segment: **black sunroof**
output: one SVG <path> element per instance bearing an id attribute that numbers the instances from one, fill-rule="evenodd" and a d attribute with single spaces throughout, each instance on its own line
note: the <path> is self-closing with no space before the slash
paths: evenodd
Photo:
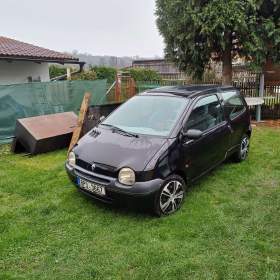
<path id="1" fill-rule="evenodd" d="M 167 86 L 154 89 L 146 91 L 149 93 L 160 93 L 158 92 L 165 93 L 170 93 L 182 95 L 189 95 L 205 91 L 213 90 L 221 88 L 221 86 L 219 85 L 215 85 L 212 84 L 208 85 L 195 85 L 175 86 Z"/>

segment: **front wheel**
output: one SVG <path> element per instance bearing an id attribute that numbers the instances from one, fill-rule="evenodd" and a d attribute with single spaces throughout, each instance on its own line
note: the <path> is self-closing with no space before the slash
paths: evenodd
<path id="1" fill-rule="evenodd" d="M 179 210 L 184 200 L 186 191 L 186 188 L 184 180 L 179 176 L 177 175 L 172 175 L 166 179 L 156 197 L 154 207 L 154 211 L 157 216 L 164 216 L 169 215 Z"/>
<path id="2" fill-rule="evenodd" d="M 246 160 L 249 152 L 250 140 L 248 135 L 243 135 L 242 139 L 241 137 L 241 142 L 239 148 L 239 149 L 233 156 L 234 161 L 238 162 L 242 162 L 242 161 Z"/>

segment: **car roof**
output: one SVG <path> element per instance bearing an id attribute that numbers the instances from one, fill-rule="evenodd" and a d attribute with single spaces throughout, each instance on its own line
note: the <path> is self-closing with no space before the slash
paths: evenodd
<path id="1" fill-rule="evenodd" d="M 148 95 L 157 94 L 155 93 L 161 94 L 176 95 L 190 98 L 205 94 L 214 93 L 218 92 L 220 90 L 234 90 L 236 89 L 232 86 L 226 86 L 216 85 L 210 84 L 212 85 L 194 85 L 174 86 L 170 86 L 160 87 L 155 89 L 149 90 L 142 94 Z"/>

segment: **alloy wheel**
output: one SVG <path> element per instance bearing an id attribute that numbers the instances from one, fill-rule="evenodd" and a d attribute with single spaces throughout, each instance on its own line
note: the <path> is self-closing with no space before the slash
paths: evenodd
<path id="1" fill-rule="evenodd" d="M 182 203 L 184 196 L 184 189 L 182 183 L 179 181 L 173 180 L 169 182 L 163 187 L 163 188 L 161 192 L 159 201 L 160 203 L 160 208 L 163 214 L 167 215 L 172 213 L 179 209 Z"/>
<path id="2" fill-rule="evenodd" d="M 240 150 L 240 156 L 242 160 L 245 160 L 248 154 L 249 150 L 249 139 L 246 137 L 242 139 Z"/>

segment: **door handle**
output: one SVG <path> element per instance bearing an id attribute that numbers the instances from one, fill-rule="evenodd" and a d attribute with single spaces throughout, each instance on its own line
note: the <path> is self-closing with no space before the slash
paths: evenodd
<path id="1" fill-rule="evenodd" d="M 189 140 L 185 142 L 186 145 L 191 143 L 195 141 L 193 140 Z"/>
<path id="2" fill-rule="evenodd" d="M 189 140 L 185 141 L 182 143 L 184 147 L 185 146 L 186 146 L 194 142 L 194 140 Z"/>

